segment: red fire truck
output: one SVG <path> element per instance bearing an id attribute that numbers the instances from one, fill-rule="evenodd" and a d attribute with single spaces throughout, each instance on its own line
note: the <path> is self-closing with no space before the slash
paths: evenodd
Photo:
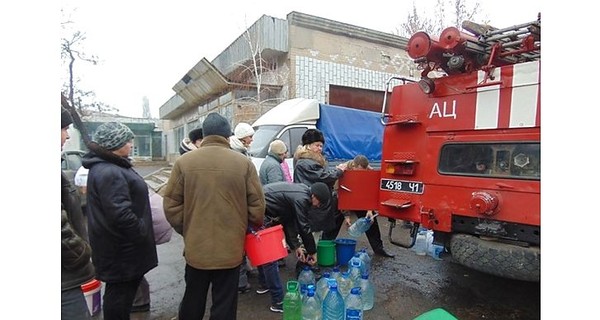
<path id="1" fill-rule="evenodd" d="M 462 23 L 466 32 L 452 27 L 444 30 L 438 39 L 423 32 L 415 33 L 408 42 L 408 53 L 422 71 L 420 81 L 403 78 L 393 78 L 388 81 L 381 115 L 384 126 L 381 169 L 369 171 L 347 171 L 340 180 L 339 209 L 356 210 L 374 209 L 390 220 L 389 238 L 392 243 L 404 247 L 413 247 L 420 226 L 434 231 L 434 243 L 443 245 L 456 261 L 468 267 L 497 276 L 528 281 L 540 281 L 540 237 L 541 227 L 540 182 L 540 53 L 540 15 L 535 21 L 500 29 L 468 22 Z M 411 223 L 410 237 L 405 241 L 395 240 L 392 233 L 398 219 Z"/>

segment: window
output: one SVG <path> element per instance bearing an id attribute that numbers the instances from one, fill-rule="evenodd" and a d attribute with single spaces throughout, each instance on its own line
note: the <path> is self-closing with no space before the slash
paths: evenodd
<path id="1" fill-rule="evenodd" d="M 151 156 L 151 145 L 152 141 L 150 136 L 139 135 L 134 137 L 134 147 L 132 151 L 132 155 L 135 156 Z"/>
<path id="2" fill-rule="evenodd" d="M 275 139 L 275 135 L 281 130 L 282 126 L 270 125 L 266 125 L 255 128 L 255 133 L 253 137 L 253 141 L 249 148 L 249 152 L 253 157 L 263 158 L 267 155 L 269 143 Z"/>
<path id="3" fill-rule="evenodd" d="M 539 142 L 532 142 L 530 143 L 483 143 L 461 144 L 448 144 L 443 146 L 441 151 L 439 165 L 439 173 L 444 174 L 478 176 L 488 176 L 533 179 L 540 179 L 540 146 Z"/>
<path id="4" fill-rule="evenodd" d="M 302 135 L 309 129 L 306 127 L 295 127 L 297 128 L 292 128 L 290 131 L 290 142 L 288 145 L 286 141 L 286 143 L 290 149 L 289 154 L 290 157 L 294 157 L 293 156 L 298 146 L 302 145 Z"/>
<path id="5" fill-rule="evenodd" d="M 175 150 L 177 151 L 179 147 L 180 142 L 184 139 L 185 135 L 183 126 L 177 127 L 179 128 L 174 129 L 174 130 Z"/>

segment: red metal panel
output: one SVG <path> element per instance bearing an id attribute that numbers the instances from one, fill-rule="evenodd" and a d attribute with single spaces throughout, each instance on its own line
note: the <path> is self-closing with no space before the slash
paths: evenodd
<path id="1" fill-rule="evenodd" d="M 377 209 L 379 206 L 379 184 L 380 172 L 373 170 L 347 170 L 339 180 L 338 197 L 338 208 L 342 210 L 368 210 Z"/>

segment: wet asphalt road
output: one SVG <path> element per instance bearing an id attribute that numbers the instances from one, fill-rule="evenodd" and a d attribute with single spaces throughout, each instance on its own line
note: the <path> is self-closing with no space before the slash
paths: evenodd
<path id="1" fill-rule="evenodd" d="M 435 308 L 442 307 L 461 320 L 490 319 L 505 320 L 532 320 L 541 318 L 540 295 L 540 284 L 499 278 L 466 268 L 454 262 L 451 256 L 443 254 L 441 262 L 428 256 L 419 256 L 409 249 L 398 247 L 390 243 L 387 238 L 389 223 L 386 218 L 378 217 L 385 248 L 397 256 L 392 259 L 372 255 L 371 277 L 374 282 L 376 295 L 374 309 L 365 312 L 364 319 L 385 320 L 410 320 L 425 312 Z M 183 244 L 181 236 L 175 233 L 170 242 L 157 246 L 159 258 L 159 266 L 147 274 L 151 292 L 151 308 L 149 312 L 132 314 L 132 319 L 173 319 L 177 314 L 177 308 L 184 291 L 183 271 L 185 263 L 182 256 Z M 283 319 L 282 314 L 272 313 L 268 308 L 270 303 L 269 294 L 258 295 L 253 291 L 239 295 L 238 306 L 238 319 Z M 295 278 L 295 258 L 290 254 L 286 259 L 287 265 L 279 270 L 283 282 Z M 373 253 L 363 235 L 357 242 L 357 249 L 367 248 L 370 255 Z M 156 169 L 139 167 L 140 174 L 144 175 Z M 250 276 L 250 282 L 254 290 L 257 286 L 257 276 Z M 338 237 L 347 237 L 346 228 L 343 227 Z M 398 226 L 394 232 L 395 241 L 398 234 Z M 101 313 L 93 319 L 103 319 Z"/>

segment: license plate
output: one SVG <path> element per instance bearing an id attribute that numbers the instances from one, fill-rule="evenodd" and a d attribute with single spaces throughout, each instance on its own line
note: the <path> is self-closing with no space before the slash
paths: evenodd
<path id="1" fill-rule="evenodd" d="M 382 190 L 387 190 L 397 192 L 402 192 L 419 194 L 423 194 L 424 186 L 423 182 L 407 181 L 399 180 L 385 179 L 381 179 L 380 188 Z"/>

